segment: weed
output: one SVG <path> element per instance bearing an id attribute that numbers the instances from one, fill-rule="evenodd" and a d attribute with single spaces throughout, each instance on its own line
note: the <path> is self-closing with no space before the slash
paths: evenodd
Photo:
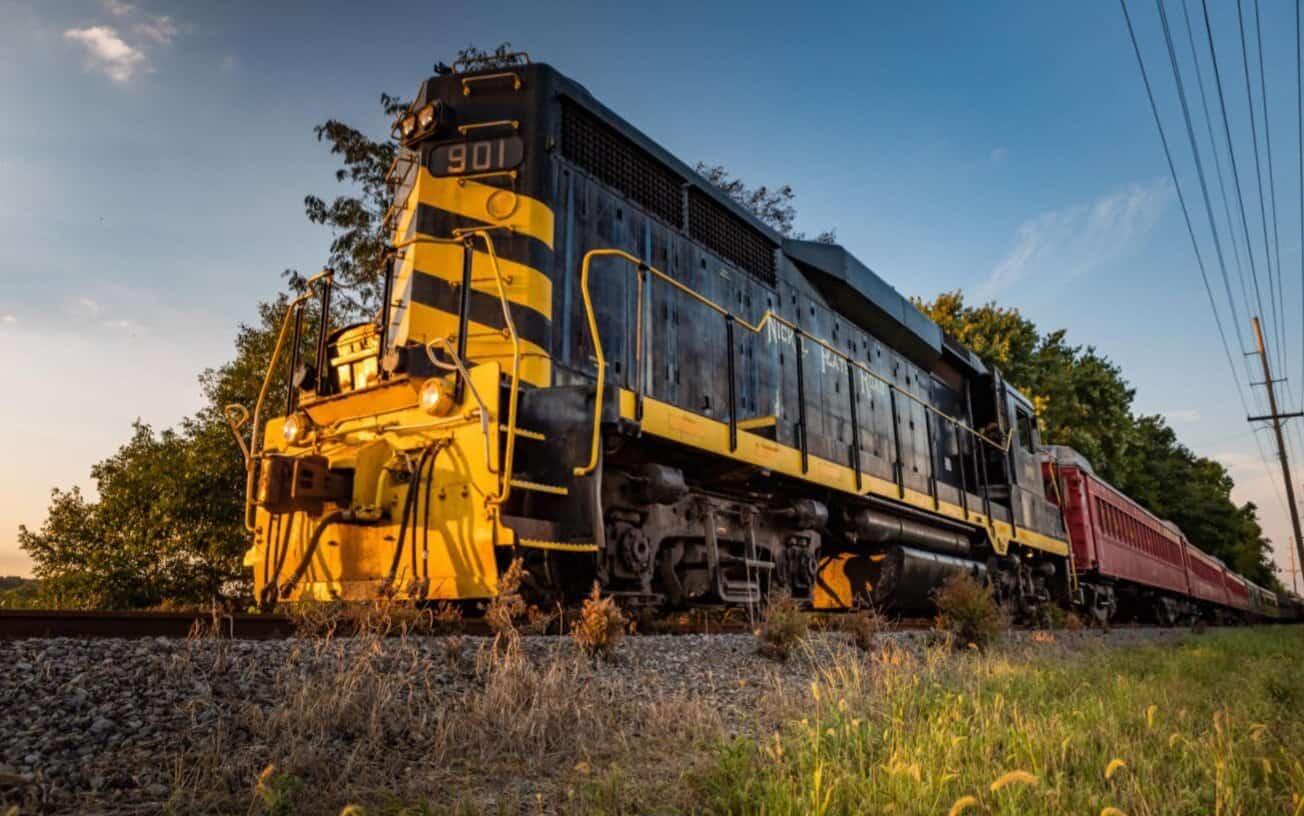
<path id="1" fill-rule="evenodd" d="M 1068 631 L 1079 631 L 1085 628 L 1085 625 L 1080 617 L 1074 611 L 1070 611 L 1065 615 L 1064 628 Z"/>
<path id="2" fill-rule="evenodd" d="M 613 597 L 601 597 L 599 583 L 595 581 L 590 595 L 583 603 L 578 619 L 572 624 L 571 635 L 581 652 L 590 657 L 610 658 L 624 633 L 626 620 Z"/>
<path id="3" fill-rule="evenodd" d="M 527 610 L 526 604 L 520 593 L 520 587 L 525 574 L 522 558 L 515 558 L 500 577 L 498 593 L 488 606 L 485 613 L 485 619 L 494 632 L 493 651 L 495 656 L 501 655 L 506 656 L 513 655 L 518 648 L 521 634 L 515 623 Z"/>
<path id="4" fill-rule="evenodd" d="M 773 660 L 788 661 L 794 648 L 807 637 L 809 630 L 809 622 L 806 614 L 787 592 L 781 590 L 777 590 L 771 593 L 762 625 L 758 633 L 758 653 Z"/>
<path id="5" fill-rule="evenodd" d="M 888 626 L 886 621 L 880 613 L 872 607 L 847 613 L 840 621 L 840 628 L 851 636 L 852 640 L 856 647 L 865 652 L 873 652 L 878 648 L 880 635 L 887 630 Z"/>
<path id="6" fill-rule="evenodd" d="M 983 649 L 994 643 L 1009 625 L 1008 618 L 996 601 L 991 587 L 964 573 L 954 573 L 935 593 L 935 599 L 938 610 L 936 624 L 938 628 L 954 635 L 957 646 Z"/>
<path id="7" fill-rule="evenodd" d="M 277 772 L 275 766 L 268 764 L 257 777 L 254 787 L 255 804 L 264 815 L 271 816 L 290 816 L 295 813 L 294 799 L 296 795 L 304 786 L 303 780 L 294 775 Z"/>

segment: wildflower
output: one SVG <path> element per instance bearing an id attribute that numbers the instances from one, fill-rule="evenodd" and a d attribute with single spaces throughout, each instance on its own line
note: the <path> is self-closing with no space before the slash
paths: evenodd
<path id="1" fill-rule="evenodd" d="M 959 745 L 965 738 L 963 735 L 956 735 L 951 737 L 951 743 L 953 748 Z"/>
<path id="2" fill-rule="evenodd" d="M 1154 716 L 1158 708 L 1155 704 L 1151 704 L 1146 711 L 1146 717 L 1147 729 L 1153 728 Z"/>
<path id="3" fill-rule="evenodd" d="M 948 811 L 948 816 L 957 816 L 965 810 L 978 804 L 978 800 L 973 795 L 965 795 L 956 800 Z"/>
<path id="4" fill-rule="evenodd" d="M 340 812 L 337 816 L 364 816 L 364 812 L 362 808 L 354 804 L 347 804 Z"/>
<path id="5" fill-rule="evenodd" d="M 1013 770 L 1004 774 L 994 781 L 990 786 L 990 791 L 995 792 L 1010 784 L 1015 783 L 1023 784 L 1035 786 L 1039 783 L 1037 777 L 1030 773 L 1020 770 Z"/>
<path id="6" fill-rule="evenodd" d="M 811 693 L 816 703 L 820 701 L 820 695 L 818 686 L 816 682 L 812 681 L 810 684 Z"/>
<path id="7" fill-rule="evenodd" d="M 1111 806 L 1107 806 L 1101 810 L 1100 816 L 1128 816 L 1125 812 Z"/>
<path id="8" fill-rule="evenodd" d="M 1122 759 L 1116 758 L 1110 761 L 1105 770 L 1104 777 L 1107 780 L 1111 779 L 1112 777 L 1117 771 L 1126 767 L 1126 763 Z"/>
<path id="9" fill-rule="evenodd" d="M 1266 757 L 1261 759 L 1261 761 L 1264 772 L 1265 777 L 1272 775 L 1272 764 L 1270 760 Z"/>
<path id="10" fill-rule="evenodd" d="M 582 760 L 574 765 L 574 770 L 583 774 L 588 774 L 592 767 L 585 761 Z"/>
<path id="11" fill-rule="evenodd" d="M 847 708 L 847 703 L 845 698 L 840 698 L 838 702 L 838 712 L 845 712 Z"/>
<path id="12" fill-rule="evenodd" d="M 1168 740 L 1169 747 L 1171 748 L 1175 746 L 1177 742 L 1181 740 L 1182 736 L 1180 732 L 1173 732 L 1170 736 Z"/>
<path id="13" fill-rule="evenodd" d="M 1251 726 L 1250 731 L 1251 738 L 1256 742 L 1260 741 L 1263 734 L 1267 728 L 1266 724 L 1259 723 Z"/>

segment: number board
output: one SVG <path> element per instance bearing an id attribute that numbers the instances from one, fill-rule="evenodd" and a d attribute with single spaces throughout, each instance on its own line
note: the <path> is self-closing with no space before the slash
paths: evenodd
<path id="1" fill-rule="evenodd" d="M 436 176 L 450 176 L 496 172 L 513 169 L 522 162 L 524 153 L 523 142 L 519 136 L 513 135 L 499 138 L 440 145 L 431 152 L 429 162 L 430 173 Z"/>

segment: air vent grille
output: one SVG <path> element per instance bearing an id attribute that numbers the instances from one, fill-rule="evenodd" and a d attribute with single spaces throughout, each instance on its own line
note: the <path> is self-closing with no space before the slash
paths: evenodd
<path id="1" fill-rule="evenodd" d="M 740 219 L 700 190 L 694 188 L 689 191 L 689 236 L 722 257 L 772 286 L 776 283 L 775 247 L 763 234 Z"/>
<path id="2" fill-rule="evenodd" d="M 681 182 L 679 176 L 667 168 L 613 128 L 573 102 L 564 99 L 562 109 L 562 128 L 561 151 L 565 158 L 652 213 L 677 228 L 683 225 Z"/>

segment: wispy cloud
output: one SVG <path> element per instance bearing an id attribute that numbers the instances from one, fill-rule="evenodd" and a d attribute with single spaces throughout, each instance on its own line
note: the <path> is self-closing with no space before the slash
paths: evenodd
<path id="1" fill-rule="evenodd" d="M 147 68 L 146 56 L 143 51 L 130 45 L 120 37 L 116 29 L 112 26 L 98 25 L 77 29 L 70 29 L 64 32 L 64 37 L 83 46 L 87 53 L 89 66 L 101 70 L 112 80 L 122 83 L 129 81 L 138 71 Z"/>
<path id="2" fill-rule="evenodd" d="M 111 23 L 103 23 L 68 29 L 63 34 L 64 38 L 82 47 L 86 56 L 88 69 L 100 71 L 117 83 L 126 84 L 139 74 L 153 72 L 150 56 L 150 49 L 170 46 L 182 29 L 171 16 L 146 14 L 139 11 L 135 5 L 119 0 L 103 0 L 103 9 L 112 19 Z"/>
<path id="3" fill-rule="evenodd" d="M 178 27 L 170 16 L 158 16 L 136 24 L 133 31 L 160 45 L 169 45 L 179 32 Z"/>
<path id="4" fill-rule="evenodd" d="M 1032 275 L 1061 280 L 1076 277 L 1091 272 L 1127 251 L 1154 226 L 1171 197 L 1171 183 L 1162 178 L 1148 185 L 1133 184 L 1102 196 L 1092 203 L 1043 213 L 1026 221 L 1017 228 L 1013 245 L 995 266 L 978 293 L 986 299 Z"/>
<path id="5" fill-rule="evenodd" d="M 77 299 L 76 304 L 78 310 L 93 317 L 98 315 L 102 310 L 101 304 L 88 297 L 83 296 Z"/>

